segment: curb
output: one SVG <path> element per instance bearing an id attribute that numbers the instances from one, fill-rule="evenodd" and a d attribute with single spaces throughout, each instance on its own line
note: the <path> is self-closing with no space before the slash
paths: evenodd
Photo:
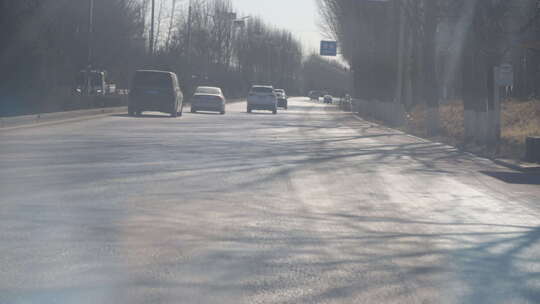
<path id="1" fill-rule="evenodd" d="M 525 163 L 517 162 L 512 160 L 500 159 L 489 159 L 492 161 L 497 164 L 514 170 L 523 172 L 532 173 L 540 172 L 540 164 L 529 163 Z"/>
<path id="2" fill-rule="evenodd" d="M 29 115 L 10 117 L 0 117 L 0 132 L 20 129 L 25 128 L 38 127 L 64 123 L 74 122 L 97 118 L 113 114 L 127 113 L 127 106 L 123 106 L 119 107 L 101 108 L 59 112 L 54 112 L 50 113 Z M 245 99 L 234 98 L 227 101 L 227 104 L 233 104 L 243 102 Z M 189 101 L 185 105 L 190 106 Z"/>
<path id="3" fill-rule="evenodd" d="M 514 170 L 527 173 L 536 172 L 540 172 L 540 164 L 528 163 L 518 162 L 520 161 L 502 159 L 487 157 L 465 149 L 459 147 L 451 146 L 453 147 L 463 152 L 476 157 L 487 159 L 498 165 Z M 394 131 L 399 132 L 406 136 L 419 140 L 425 143 L 431 142 L 445 145 L 450 146 L 449 144 L 437 142 L 427 139 L 412 135 L 401 130 L 395 129 L 375 122 L 369 121 L 364 119 L 356 113 L 351 112 L 352 116 L 356 119 L 368 122 L 381 127 Z"/>
<path id="4" fill-rule="evenodd" d="M 123 106 L 124 107 L 117 107 L 93 109 L 82 110 L 63 112 L 57 112 L 35 115 L 15 116 L 17 117 L 0 118 L 0 131 L 7 131 L 25 128 L 37 127 L 63 123 L 74 122 L 96 118 L 114 114 L 123 113 L 127 111 L 127 107 Z"/>

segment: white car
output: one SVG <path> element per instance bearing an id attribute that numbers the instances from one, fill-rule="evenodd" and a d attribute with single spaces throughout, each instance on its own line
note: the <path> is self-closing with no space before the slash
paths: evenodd
<path id="1" fill-rule="evenodd" d="M 278 100 L 278 107 L 280 108 L 284 108 L 286 111 L 288 108 L 288 98 L 284 89 L 275 89 L 274 91 Z"/>
<path id="2" fill-rule="evenodd" d="M 265 110 L 272 111 L 273 114 L 277 114 L 278 101 L 272 86 L 264 86 L 256 85 L 251 88 L 249 95 L 247 99 L 247 112 L 250 113 L 254 110 Z"/>
<path id="3" fill-rule="evenodd" d="M 198 87 L 195 92 L 191 100 L 191 113 L 195 113 L 198 111 L 213 111 L 218 112 L 223 115 L 225 114 L 226 100 L 224 95 L 221 89 L 217 87 Z"/>

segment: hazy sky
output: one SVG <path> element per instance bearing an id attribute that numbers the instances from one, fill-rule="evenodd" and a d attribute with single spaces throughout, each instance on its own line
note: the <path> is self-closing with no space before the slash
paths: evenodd
<path id="1" fill-rule="evenodd" d="M 319 22 L 319 18 L 316 0 L 232 0 L 233 4 L 242 17 L 244 15 L 253 15 L 262 17 L 267 23 L 277 27 L 290 30 L 297 38 L 301 40 L 304 45 L 306 53 L 318 50 L 320 41 L 322 39 L 322 35 L 318 26 Z"/>

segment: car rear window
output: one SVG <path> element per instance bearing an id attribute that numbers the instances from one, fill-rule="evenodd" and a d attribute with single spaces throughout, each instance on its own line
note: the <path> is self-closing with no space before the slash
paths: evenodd
<path id="1" fill-rule="evenodd" d="M 167 73 L 147 72 L 137 72 L 134 78 L 133 85 L 136 87 L 148 87 L 169 88 L 172 86 L 172 82 L 171 75 Z"/>
<path id="2" fill-rule="evenodd" d="M 253 87 L 251 90 L 252 93 L 265 93 L 267 94 L 274 93 L 273 89 L 270 87 Z"/>
<path id="3" fill-rule="evenodd" d="M 196 90 L 195 94 L 206 94 L 219 95 L 221 94 L 221 90 L 219 88 L 211 87 L 198 87 Z"/>
<path id="4" fill-rule="evenodd" d="M 219 96 L 215 96 L 215 94 L 207 94 L 209 95 L 201 94 L 196 94 L 193 96 L 193 100 L 199 100 L 216 101 L 220 101 L 223 99 Z"/>

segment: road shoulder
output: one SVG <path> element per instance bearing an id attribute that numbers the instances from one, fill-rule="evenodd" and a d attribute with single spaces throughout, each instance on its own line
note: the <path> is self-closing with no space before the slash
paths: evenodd
<path id="1" fill-rule="evenodd" d="M 356 113 L 350 113 L 353 118 L 357 120 L 367 122 L 374 126 L 376 126 L 381 129 L 386 130 L 393 132 L 402 134 L 404 136 L 418 140 L 425 143 L 434 143 L 454 148 L 466 154 L 479 158 L 486 159 L 492 162 L 497 165 L 505 167 L 509 169 L 527 173 L 535 173 L 540 172 L 540 164 L 529 163 L 524 161 L 491 157 L 465 149 L 458 147 L 452 146 L 446 143 L 439 142 L 428 139 L 423 138 L 410 134 L 402 130 L 392 128 L 370 120 L 365 119 Z"/>

